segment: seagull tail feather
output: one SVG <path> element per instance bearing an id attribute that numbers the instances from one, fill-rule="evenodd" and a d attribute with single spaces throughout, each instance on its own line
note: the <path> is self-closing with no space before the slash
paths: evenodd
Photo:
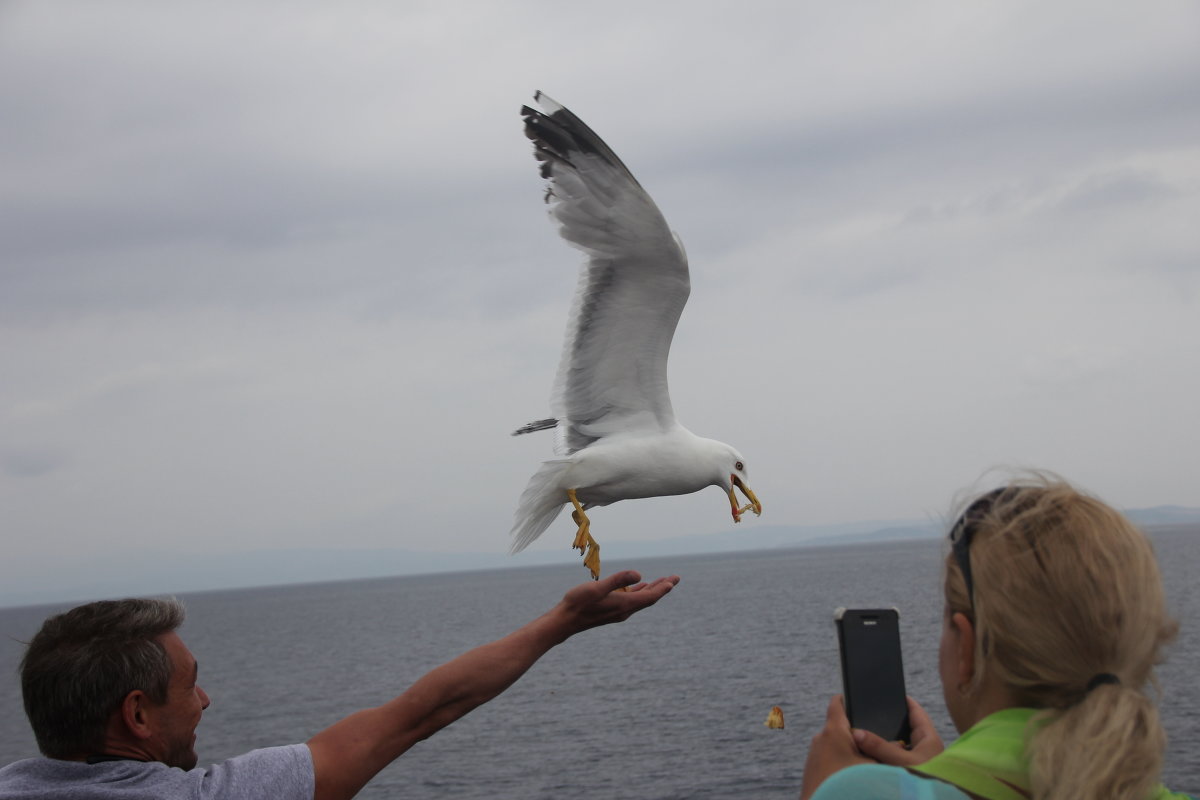
<path id="1" fill-rule="evenodd" d="M 544 462 L 538 470 L 530 479 L 520 498 L 511 533 L 510 554 L 520 552 L 540 536 L 558 515 L 567 501 L 566 491 L 561 484 L 560 477 L 571 465 L 570 459 L 553 459 Z"/>
<path id="2" fill-rule="evenodd" d="M 557 426 L 558 420 L 554 418 L 543 419 L 532 421 L 513 431 L 511 435 L 516 436 L 553 428 Z"/>

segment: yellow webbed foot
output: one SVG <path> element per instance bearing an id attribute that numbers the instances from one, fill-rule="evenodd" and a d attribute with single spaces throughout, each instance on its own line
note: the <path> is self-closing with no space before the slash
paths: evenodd
<path id="1" fill-rule="evenodd" d="M 589 570 L 594 581 L 599 579 L 600 573 L 600 566 L 599 545 L 590 534 L 590 522 L 577 498 L 575 490 L 568 488 L 567 493 L 569 499 L 573 505 L 572 518 L 578 526 L 577 532 L 572 547 L 580 551 L 583 556 L 583 563 Z"/>
<path id="2" fill-rule="evenodd" d="M 572 547 L 582 552 L 589 543 L 590 535 L 590 520 L 584 515 L 582 511 L 573 511 L 572 516 L 578 527 L 577 532 Z"/>
<path id="3" fill-rule="evenodd" d="M 589 534 L 587 537 L 587 548 L 584 554 L 583 562 L 590 572 L 593 580 L 598 580 L 600 576 L 600 547 Z"/>

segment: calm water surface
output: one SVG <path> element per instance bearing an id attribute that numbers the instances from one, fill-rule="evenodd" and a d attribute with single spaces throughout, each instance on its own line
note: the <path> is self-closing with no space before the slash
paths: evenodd
<path id="1" fill-rule="evenodd" d="M 634 565 L 648 577 L 677 572 L 684 581 L 663 603 L 623 624 L 586 632 L 550 653 L 507 693 L 415 748 L 386 770 L 359 796 L 376 798 L 611 797 L 634 795 L 647 798 L 796 797 L 808 739 L 820 725 L 829 696 L 840 689 L 832 611 L 837 605 L 899 607 L 909 691 L 926 705 L 944 737 L 952 737 L 935 669 L 941 609 L 938 588 L 940 541 L 910 542 L 642 560 Z M 182 634 L 201 664 L 201 683 L 214 701 L 198 731 L 201 762 L 214 762 L 256 747 L 301 741 L 354 710 L 389 700 L 427 670 L 478 644 L 496 638 L 544 611 L 585 575 L 577 564 L 560 566 L 184 595 L 189 615 Z M 1154 535 L 1173 612 L 1182 622 L 1181 636 L 1159 673 L 1165 699 L 1163 716 L 1171 741 L 1165 777 L 1170 786 L 1196 794 L 1200 786 L 1200 692 L 1192 668 L 1200 654 L 1200 593 L 1193 586 L 1200 569 L 1200 535 L 1165 531 Z M 53 607 L 0 609 L 0 764 L 37 754 L 21 708 L 15 671 L 21 646 Z M 782 706 L 788 727 L 774 731 L 763 724 L 772 705 Z"/>

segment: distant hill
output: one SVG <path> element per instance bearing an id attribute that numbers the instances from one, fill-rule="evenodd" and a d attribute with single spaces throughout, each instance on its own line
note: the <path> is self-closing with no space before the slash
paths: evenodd
<path id="1" fill-rule="evenodd" d="M 1136 524 L 1142 526 L 1175 525 L 1200 523 L 1200 508 L 1195 508 L 1173 505 L 1166 505 L 1143 509 L 1126 510 L 1124 513 Z"/>
<path id="2" fill-rule="evenodd" d="M 360 549 L 319 548 L 195 554 L 183 559 L 175 552 L 142 552 L 136 567 L 131 568 L 124 554 L 93 558 L 82 564 L 61 563 L 52 589 L 35 575 L 26 582 L 10 582 L 0 589 L 0 606 L 69 602 L 105 597 L 181 593 L 259 586 L 347 580 L 403 575 L 514 568 L 571 563 L 570 552 L 529 550 L 514 558 L 506 553 L 446 553 L 392 548 Z M 758 526 L 645 541 L 606 541 L 604 551 L 607 564 L 634 558 L 709 554 L 781 548 L 839 545 L 939 537 L 945 534 L 941 520 L 879 520 L 816 526 Z M 1200 536 L 1200 508 L 1162 506 L 1124 511 L 1131 520 L 1147 530 L 1193 526 Z"/>
<path id="3" fill-rule="evenodd" d="M 653 556 L 683 553 L 698 554 L 818 545 L 848 544 L 939 537 L 946 534 L 945 524 L 939 520 L 916 521 L 912 520 L 877 520 L 834 525 L 812 526 L 762 526 L 730 532 L 726 531 L 636 542 L 629 541 L 606 544 L 606 552 L 614 556 Z M 1161 526 L 1200 525 L 1200 508 L 1169 505 L 1142 509 L 1131 509 L 1123 511 L 1137 526 L 1148 529 Z"/>

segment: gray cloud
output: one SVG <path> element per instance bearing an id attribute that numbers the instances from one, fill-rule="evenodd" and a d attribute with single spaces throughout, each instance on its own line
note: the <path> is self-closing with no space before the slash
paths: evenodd
<path id="1" fill-rule="evenodd" d="M 577 111 L 622 155 L 683 237 L 693 265 L 693 293 L 671 356 L 675 406 L 690 428 L 738 444 L 774 524 L 917 517 L 944 510 L 952 492 L 995 463 L 1031 463 L 1060 471 L 1124 506 L 1200 505 L 1194 485 L 1200 441 L 1192 421 L 1200 358 L 1200 249 L 1193 231 L 1200 208 L 1198 8 L 1165 0 L 1152 8 L 1075 2 L 848 6 L 768 2 L 733 18 L 700 4 L 613 4 L 606 13 L 530 0 L 492 7 L 294 4 L 19 3 L 3 6 L 0 52 L 0 431 L 20 431 L 0 460 L 0 529 L 24 531 L 4 566 L 49 563 L 56 548 L 196 546 L 216 551 L 330 544 L 502 551 L 515 499 L 539 460 L 552 454 L 548 437 L 509 438 L 512 427 L 545 414 L 579 256 L 555 237 L 516 109 L 539 87 Z M 606 507 L 595 525 L 616 539 L 724 529 L 720 497 L 702 495 Z M 552 533 L 538 547 L 567 549 Z"/>
<path id="2" fill-rule="evenodd" d="M 52 448 L 24 447 L 19 448 L 9 447 L 0 447 L 0 465 L 8 475 L 18 478 L 35 478 L 50 473 L 64 465 L 67 460 L 64 454 Z"/>

